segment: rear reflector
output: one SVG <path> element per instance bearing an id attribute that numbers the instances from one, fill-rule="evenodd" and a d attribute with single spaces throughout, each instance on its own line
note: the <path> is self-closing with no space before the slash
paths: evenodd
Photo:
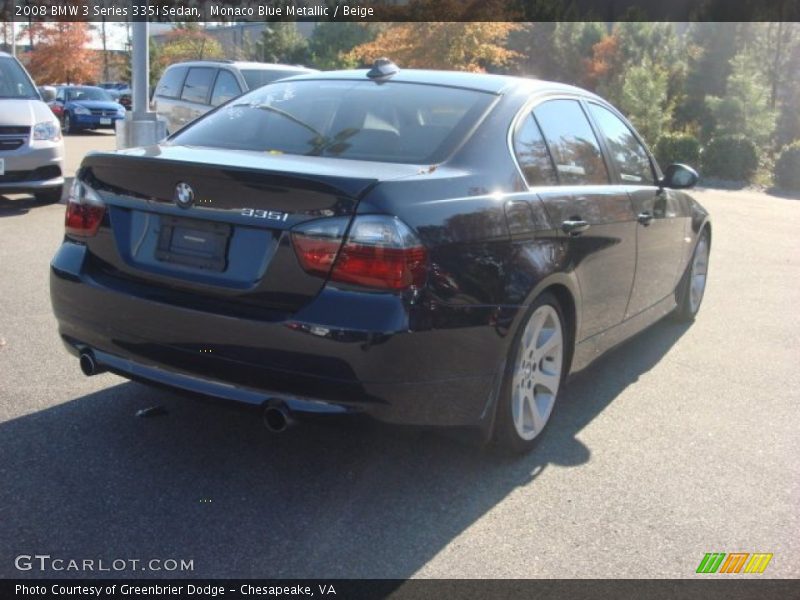
<path id="1" fill-rule="evenodd" d="M 75 178 L 68 197 L 65 220 L 65 229 L 67 234 L 82 237 L 90 237 L 95 235 L 103 219 L 105 211 L 105 205 L 95 191 L 79 180 Z"/>
<path id="2" fill-rule="evenodd" d="M 370 288 L 397 290 L 423 285 L 427 275 L 428 253 L 408 226 L 398 219 L 381 215 L 366 215 L 355 217 L 346 241 L 342 243 L 343 233 L 347 223 L 345 219 L 325 219 L 302 225 L 293 232 L 292 238 L 300 263 L 307 272 L 321 276 L 329 276 L 331 280 Z"/>

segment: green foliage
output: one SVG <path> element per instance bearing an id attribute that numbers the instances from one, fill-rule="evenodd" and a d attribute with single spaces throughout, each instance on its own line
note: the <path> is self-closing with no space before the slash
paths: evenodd
<path id="1" fill-rule="evenodd" d="M 776 122 L 776 111 L 771 108 L 769 102 L 769 88 L 762 71 L 753 54 L 745 50 L 739 53 L 731 60 L 732 70 L 727 82 L 725 97 L 707 97 L 706 103 L 714 122 L 716 136 L 739 135 L 752 139 L 759 147 L 765 147 L 769 142 L 774 131 Z"/>
<path id="2" fill-rule="evenodd" d="M 757 146 L 749 139 L 740 135 L 724 135 L 711 140 L 702 153 L 703 175 L 738 181 L 751 181 L 759 165 L 759 156 Z"/>
<path id="3" fill-rule="evenodd" d="M 378 24 L 365 24 L 354 22 L 320 22 L 315 28 L 309 42 L 308 49 L 311 63 L 314 67 L 325 70 L 352 68 L 357 66 L 355 59 L 347 55 L 355 47 L 374 40 L 381 28 Z"/>
<path id="4" fill-rule="evenodd" d="M 552 34 L 553 55 L 555 60 L 558 80 L 580 85 L 584 78 L 585 63 L 592 55 L 592 50 L 595 44 L 599 43 L 605 34 L 605 30 L 602 24 L 597 22 L 558 22 Z"/>
<path id="5" fill-rule="evenodd" d="M 800 191 L 800 139 L 791 144 L 784 147 L 779 156 L 775 164 L 773 175 L 775 184 L 780 188 L 795 191 Z"/>
<path id="6" fill-rule="evenodd" d="M 293 64 L 301 64 L 306 62 L 308 57 L 308 43 L 298 30 L 295 22 L 270 22 L 262 34 L 261 38 L 256 44 L 256 59 L 263 62 Z"/>
<path id="7" fill-rule="evenodd" d="M 736 25 L 731 23 L 696 22 L 691 25 L 686 35 L 687 40 L 684 54 L 687 65 L 686 76 L 683 89 L 683 96 L 676 107 L 675 118 L 677 127 L 693 127 L 705 135 L 704 142 L 713 132 L 713 122 L 705 102 L 706 96 L 724 96 L 725 86 L 731 69 L 730 61 L 736 53 L 737 47 Z"/>
<path id="8" fill-rule="evenodd" d="M 153 38 L 150 38 L 150 84 L 154 86 L 167 66 L 176 63 L 190 60 L 211 59 L 220 59 L 225 56 L 221 44 L 213 37 L 201 29 L 198 24 L 189 22 L 180 24 L 167 34 L 164 43 L 160 45 L 153 42 Z"/>
<path id="9" fill-rule="evenodd" d="M 664 68 L 652 64 L 648 58 L 643 64 L 629 68 L 625 78 L 619 103 L 620 107 L 627 115 L 648 144 L 656 143 L 669 120 L 669 115 L 667 109 L 667 97 L 668 75 Z"/>
<path id="10" fill-rule="evenodd" d="M 681 133 L 666 133 L 660 137 L 656 145 L 655 150 L 656 159 L 663 168 L 670 164 L 677 163 L 682 163 L 697 167 L 700 161 L 700 144 L 698 139 L 693 135 Z"/>

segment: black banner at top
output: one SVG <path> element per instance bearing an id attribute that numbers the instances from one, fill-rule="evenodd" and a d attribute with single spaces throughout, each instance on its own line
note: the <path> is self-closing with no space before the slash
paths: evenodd
<path id="1" fill-rule="evenodd" d="M 363 22 L 440 21 L 666 21 L 710 21 L 727 22 L 750 21 L 800 21 L 800 0 L 374 0 L 0 0 L 0 21 L 137 21 L 170 22 L 193 21 L 199 22 L 240 21 L 359 21 Z"/>

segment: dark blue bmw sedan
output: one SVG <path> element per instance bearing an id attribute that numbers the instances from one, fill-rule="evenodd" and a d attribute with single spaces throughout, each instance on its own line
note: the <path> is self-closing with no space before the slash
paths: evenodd
<path id="1" fill-rule="evenodd" d="M 403 70 L 382 59 L 371 70 L 313 73 L 270 84 L 221 106 L 156 146 L 86 156 L 74 182 L 67 206 L 65 239 L 51 264 L 51 296 L 62 339 L 87 376 L 107 370 L 126 377 L 257 406 L 270 430 L 277 431 L 306 414 L 365 414 L 387 422 L 469 429 L 511 451 L 526 451 L 539 439 L 556 405 L 567 375 L 582 369 L 608 349 L 667 315 L 691 322 L 700 307 L 708 270 L 711 228 L 706 211 L 683 190 L 696 183 L 697 173 L 680 163 L 662 169 L 626 118 L 600 97 L 572 86 L 518 78 L 464 73 Z"/>
<path id="2" fill-rule="evenodd" d="M 125 118 L 125 108 L 113 99 L 107 91 L 99 87 L 87 86 L 59 86 L 57 90 L 55 100 L 50 104 L 52 111 L 61 119 L 63 133 L 68 134 L 87 129 L 114 129 L 116 121 Z"/>

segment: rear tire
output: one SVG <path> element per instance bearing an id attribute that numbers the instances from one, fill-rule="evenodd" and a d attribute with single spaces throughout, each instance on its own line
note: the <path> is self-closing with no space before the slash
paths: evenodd
<path id="1" fill-rule="evenodd" d="M 45 204 L 51 204 L 60 202 L 63 194 L 63 186 L 60 187 L 36 192 L 34 193 L 37 202 Z"/>
<path id="2" fill-rule="evenodd" d="M 571 342 L 560 305 L 552 294 L 545 292 L 536 299 L 530 308 L 525 322 L 521 326 L 511 346 L 502 387 L 499 395 L 494 433 L 494 442 L 498 449 L 507 454 L 521 454 L 529 451 L 536 445 L 550 419 L 566 374 L 567 344 Z"/>
<path id="3" fill-rule="evenodd" d="M 701 233 L 689 264 L 676 290 L 676 297 L 677 307 L 673 314 L 673 319 L 679 322 L 689 323 L 694 321 L 703 299 L 707 280 L 710 245 L 710 238 L 708 229 L 704 229 Z"/>

